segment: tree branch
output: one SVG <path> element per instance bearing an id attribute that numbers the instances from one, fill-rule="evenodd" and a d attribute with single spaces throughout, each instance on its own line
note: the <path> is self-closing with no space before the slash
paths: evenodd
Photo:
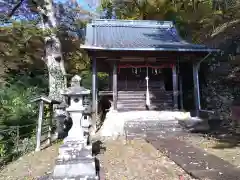
<path id="1" fill-rule="evenodd" d="M 25 0 L 20 0 L 14 7 L 10 13 L 8 14 L 8 18 L 11 18 L 13 15 L 17 10 L 23 3 Z"/>
<path id="2" fill-rule="evenodd" d="M 32 0 L 32 2 L 36 7 L 40 14 L 41 12 L 42 16 L 46 16 L 46 14 L 45 10 L 41 8 L 37 2 L 38 1 Z"/>

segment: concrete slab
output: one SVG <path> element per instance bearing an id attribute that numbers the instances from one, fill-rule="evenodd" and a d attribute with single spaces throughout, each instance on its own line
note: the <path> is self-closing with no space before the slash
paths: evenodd
<path id="1" fill-rule="evenodd" d="M 155 122 L 157 121 L 163 124 L 176 123 L 178 122 L 178 119 L 183 119 L 191 116 L 189 112 L 173 111 L 138 111 L 118 112 L 114 111 L 114 112 L 110 111 L 106 116 L 102 127 L 100 131 L 100 135 L 103 137 L 115 137 L 119 135 L 124 135 L 124 127 L 127 122 L 132 121 L 130 122 L 135 121 L 139 123 L 142 121 L 147 122 L 145 121 L 151 122 Z"/>

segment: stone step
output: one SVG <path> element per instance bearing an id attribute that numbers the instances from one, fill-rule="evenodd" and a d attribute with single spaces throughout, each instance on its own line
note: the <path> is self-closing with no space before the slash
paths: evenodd
<path id="1" fill-rule="evenodd" d="M 129 90 L 123 91 L 125 90 L 121 90 L 117 92 L 122 93 L 135 93 L 135 92 L 140 93 L 144 93 L 147 91 L 145 90 L 141 90 L 129 91 L 131 90 L 127 91 Z M 157 93 L 167 93 L 165 94 L 169 93 L 167 94 L 172 93 L 172 91 L 160 90 L 153 90 L 149 89 L 150 92 Z"/>
<path id="2" fill-rule="evenodd" d="M 146 97 L 146 95 L 145 94 L 141 95 L 137 94 L 118 94 L 118 98 L 122 98 L 137 97 Z M 172 95 L 161 95 L 161 96 L 150 94 L 150 97 L 153 98 L 157 99 L 162 98 L 172 98 Z"/>
<path id="3" fill-rule="evenodd" d="M 150 105 L 149 110 L 172 110 L 173 108 L 169 106 L 160 107 L 158 106 L 151 106 Z"/>
<path id="4" fill-rule="evenodd" d="M 146 99 L 121 99 L 116 102 L 118 103 L 125 103 L 123 104 L 130 103 L 131 105 L 131 103 L 135 104 L 134 103 L 136 104 L 141 103 L 145 103 L 146 101 Z"/>
<path id="5" fill-rule="evenodd" d="M 142 95 L 143 96 L 131 95 L 118 95 L 118 99 L 122 99 L 133 98 L 146 98 L 145 94 L 144 96 Z M 169 96 L 156 96 L 150 95 L 149 97 L 152 99 L 172 99 L 172 96 L 167 97 Z"/>
<path id="6" fill-rule="evenodd" d="M 170 107 L 161 107 L 163 108 L 159 107 L 151 107 L 148 109 L 143 107 L 141 108 L 137 107 L 139 108 L 131 108 L 123 107 L 125 108 L 122 107 L 120 108 L 118 108 L 118 112 L 133 111 L 139 111 L 154 110 L 172 110 L 172 108 Z"/>
<path id="7" fill-rule="evenodd" d="M 173 103 L 173 101 L 151 101 L 150 99 L 150 104 L 154 105 L 158 105 L 165 104 L 172 105 Z"/>
<path id="8" fill-rule="evenodd" d="M 145 103 L 131 104 L 132 103 L 126 104 L 119 104 L 118 102 L 117 107 L 131 107 L 129 108 L 133 107 L 137 107 L 135 108 L 140 107 L 146 107 L 146 104 Z"/>
<path id="9" fill-rule="evenodd" d="M 145 104 L 141 104 L 141 105 L 136 106 L 138 105 L 117 105 L 117 108 L 120 109 L 122 108 L 127 109 L 146 109 L 146 108 Z"/>
<path id="10" fill-rule="evenodd" d="M 142 104 L 117 104 L 117 107 L 122 108 L 120 107 L 135 108 L 142 107 L 146 107 L 146 104 L 144 103 L 140 103 Z M 172 107 L 172 104 L 168 103 L 164 103 L 166 104 L 150 104 L 150 107 Z"/>
<path id="11" fill-rule="evenodd" d="M 142 94 L 146 94 L 146 91 L 139 91 L 141 92 L 137 91 L 134 91 L 130 92 L 126 91 L 118 91 L 118 94 L 137 94 L 141 95 Z M 159 95 L 171 95 L 174 93 L 170 92 L 159 92 L 149 91 L 150 94 Z"/>
<path id="12" fill-rule="evenodd" d="M 147 91 L 118 91 L 118 93 L 124 94 L 125 93 L 129 94 L 134 93 L 145 93 Z"/>
<path id="13" fill-rule="evenodd" d="M 118 96 L 126 97 L 127 96 L 145 96 L 145 93 L 141 94 L 136 93 L 128 94 L 119 94 L 118 92 Z"/>
<path id="14" fill-rule="evenodd" d="M 145 95 L 146 93 L 146 91 L 139 91 L 141 92 L 137 91 L 118 91 L 118 95 Z M 155 96 L 172 96 L 173 93 L 171 92 L 156 92 L 150 91 L 149 93 Z"/>
<path id="15" fill-rule="evenodd" d="M 158 96 L 150 95 L 150 98 L 155 99 L 172 99 L 174 97 L 170 96 Z"/>
<path id="16" fill-rule="evenodd" d="M 136 101 L 142 102 L 146 101 L 146 99 L 144 96 L 143 98 L 137 97 L 132 97 L 126 98 L 128 97 L 124 98 L 120 97 L 121 98 L 118 98 L 119 103 L 120 101 L 125 102 L 138 102 Z M 153 102 L 172 102 L 174 101 L 170 98 L 161 98 L 157 99 L 153 98 L 150 98 L 150 101 Z"/>
<path id="17" fill-rule="evenodd" d="M 146 101 L 146 99 L 118 99 L 118 101 L 116 102 L 121 103 L 145 103 Z M 174 102 L 170 99 L 163 100 L 161 99 L 155 100 L 157 99 L 150 99 L 150 102 L 154 104 L 168 103 L 172 103 Z"/>
<path id="18" fill-rule="evenodd" d="M 146 95 L 145 97 L 146 91 L 119 91 L 118 94 L 118 100 L 117 105 L 118 109 L 129 110 L 146 110 Z M 151 110 L 158 110 L 172 109 L 173 100 L 172 99 L 172 92 L 167 92 L 155 91 L 150 93 L 150 100 L 151 104 L 149 108 Z"/>
<path id="19" fill-rule="evenodd" d="M 123 96 L 125 97 L 121 96 L 118 96 L 118 100 L 126 100 L 131 99 L 129 100 L 140 99 L 146 99 L 145 96 Z"/>
<path id="20" fill-rule="evenodd" d="M 133 111 L 145 111 L 148 109 L 144 108 L 133 108 L 135 109 L 127 108 L 118 108 L 118 112 L 122 112 Z"/>
<path id="21" fill-rule="evenodd" d="M 118 99 L 117 104 L 125 104 L 123 105 L 131 104 L 137 104 L 135 105 L 140 104 L 145 104 L 146 102 L 146 100 L 132 100 L 134 101 L 128 100 L 119 100 Z M 173 104 L 173 101 L 171 100 L 164 100 L 166 101 L 161 100 L 155 101 L 150 100 L 150 104 L 156 105 L 165 104 Z"/>

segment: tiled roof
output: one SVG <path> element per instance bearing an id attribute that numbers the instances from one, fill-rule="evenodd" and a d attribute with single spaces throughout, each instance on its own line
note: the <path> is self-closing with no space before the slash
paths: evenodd
<path id="1" fill-rule="evenodd" d="M 210 49 L 203 45 L 198 45 L 189 43 L 185 41 L 179 36 L 177 31 L 175 27 L 172 22 L 166 21 L 154 21 L 132 20 L 104 20 L 95 20 L 88 24 L 86 30 L 86 34 L 85 43 L 81 48 L 88 49 L 111 50 L 132 50 L 167 51 L 204 51 L 202 52 L 210 51 L 214 51 L 214 49 Z"/>

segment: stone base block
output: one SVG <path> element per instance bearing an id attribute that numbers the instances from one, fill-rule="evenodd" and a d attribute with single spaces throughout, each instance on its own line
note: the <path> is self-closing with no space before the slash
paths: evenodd
<path id="1" fill-rule="evenodd" d="M 69 178 L 84 177 L 92 177 L 92 178 L 96 177 L 96 172 L 95 161 L 92 157 L 91 159 L 87 159 L 79 161 L 70 161 L 67 163 L 63 162 L 59 162 L 61 163 L 55 165 L 54 171 L 53 174 L 53 178 Z"/>
<path id="2" fill-rule="evenodd" d="M 72 145 L 76 145 L 75 146 L 79 144 L 87 144 L 87 138 L 85 137 L 82 138 L 84 139 L 78 140 L 71 138 L 67 137 L 63 140 L 64 144 Z"/>
<path id="3" fill-rule="evenodd" d="M 64 158 L 57 158 L 55 163 L 56 165 L 67 164 L 76 164 L 78 163 L 88 161 L 86 162 L 90 161 L 94 161 L 94 157 L 80 157 L 82 156 L 78 157 Z"/>
<path id="4" fill-rule="evenodd" d="M 70 161 L 74 161 L 78 160 L 81 161 L 79 160 L 91 159 L 93 158 L 92 153 L 93 152 L 85 149 L 80 150 L 82 151 L 72 153 L 70 152 L 71 153 L 59 154 L 59 155 L 56 161 L 61 162 Z"/>
<path id="5" fill-rule="evenodd" d="M 68 178 L 62 177 L 52 178 L 48 180 L 99 180 L 99 177 L 97 176 L 93 177 L 83 176 L 80 176 L 76 177 L 72 177 Z"/>
<path id="6" fill-rule="evenodd" d="M 92 150 L 92 146 L 91 145 L 87 146 L 85 143 L 73 144 L 66 144 L 68 143 L 61 145 L 59 148 L 59 153 L 61 154 L 62 152 L 73 151 L 81 151 L 81 149 L 87 149 Z"/>
<path id="7" fill-rule="evenodd" d="M 69 160 L 77 158 L 92 158 L 92 146 L 88 146 L 79 148 L 74 148 L 64 145 L 62 145 L 59 149 L 59 157 L 57 158 L 64 160 Z"/>

